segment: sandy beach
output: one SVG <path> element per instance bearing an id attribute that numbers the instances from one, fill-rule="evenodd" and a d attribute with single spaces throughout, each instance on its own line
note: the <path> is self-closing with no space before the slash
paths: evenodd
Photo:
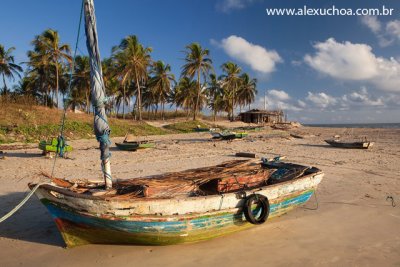
<path id="1" fill-rule="evenodd" d="M 318 189 L 316 198 L 312 197 L 307 204 L 291 212 L 257 227 L 224 237 L 200 243 L 159 247 L 142 246 L 88 245 L 65 250 L 63 240 L 45 207 L 34 197 L 15 215 L 0 225 L 0 266 L 212 266 L 400 266 L 400 129 L 352 129 L 351 134 L 361 136 L 366 135 L 376 143 L 369 150 L 349 150 L 331 147 L 322 140 L 337 134 L 342 135 L 350 129 L 301 127 L 298 131 L 309 134 L 306 139 L 297 139 L 279 131 L 268 131 L 252 132 L 247 139 L 230 142 L 211 140 L 209 133 L 199 133 L 157 136 L 150 137 L 157 141 L 157 148 L 132 152 L 118 151 L 113 145 L 112 152 L 112 170 L 114 178 L 123 179 L 151 175 L 197 167 L 208 166 L 232 159 L 236 152 L 254 152 L 260 157 L 286 156 L 288 161 L 319 167 L 325 172 L 325 177 Z M 44 180 L 39 176 L 40 171 L 51 172 L 53 159 L 42 157 L 38 148 L 28 145 L 4 150 L 6 158 L 0 161 L 0 216 L 14 207 L 25 195 L 28 190 L 27 183 Z M 57 159 L 54 176 L 67 179 L 78 178 L 100 180 L 98 141 L 93 139 L 71 141 L 74 150 L 67 159 Z M 397 206 L 393 207 L 387 196 L 392 196 Z M 113 143 L 123 139 L 114 138 Z"/>

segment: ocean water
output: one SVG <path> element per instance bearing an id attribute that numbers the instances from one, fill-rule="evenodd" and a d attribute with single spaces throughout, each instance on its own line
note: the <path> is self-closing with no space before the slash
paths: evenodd
<path id="1" fill-rule="evenodd" d="M 393 129 L 400 128 L 400 123 L 364 123 L 360 124 L 304 124 L 304 126 L 315 127 L 324 127 L 343 128 L 380 128 Z"/>

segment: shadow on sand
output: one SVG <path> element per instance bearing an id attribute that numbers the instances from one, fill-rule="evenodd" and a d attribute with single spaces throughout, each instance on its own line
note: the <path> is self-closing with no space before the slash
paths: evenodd
<path id="1" fill-rule="evenodd" d="M 330 149 L 335 148 L 329 145 L 325 145 L 321 144 L 323 145 L 317 144 L 298 144 L 298 146 L 314 147 L 327 148 L 332 148 Z"/>
<path id="2" fill-rule="evenodd" d="M 5 151 L 4 156 L 9 157 L 27 158 L 34 158 L 43 157 L 43 155 L 39 153 L 32 153 L 16 152 L 6 152 Z"/>
<path id="3" fill-rule="evenodd" d="M 61 247 L 65 247 L 64 242 L 53 220 L 47 210 L 35 196 L 32 196 L 30 200 L 16 213 L 5 221 L 0 224 L 0 237 L 4 238 L 13 239 Z M 16 206 L 27 194 L 23 192 L 19 192 L 15 193 L 0 196 L 0 216 L 3 216 Z"/>

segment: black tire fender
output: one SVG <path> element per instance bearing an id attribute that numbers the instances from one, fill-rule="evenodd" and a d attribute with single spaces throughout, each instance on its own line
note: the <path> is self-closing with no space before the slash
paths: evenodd
<path id="1" fill-rule="evenodd" d="M 261 224 L 265 222 L 268 218 L 270 211 L 270 206 L 269 201 L 267 197 L 259 194 L 252 194 L 246 198 L 245 203 L 243 209 L 244 214 L 247 221 L 253 224 Z M 256 218 L 252 212 L 251 206 L 254 201 L 259 202 L 261 206 L 261 215 Z"/>

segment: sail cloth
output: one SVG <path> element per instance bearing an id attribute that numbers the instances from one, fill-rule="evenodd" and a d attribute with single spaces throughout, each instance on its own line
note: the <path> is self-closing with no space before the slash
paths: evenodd
<path id="1" fill-rule="evenodd" d="M 111 189 L 112 185 L 111 171 L 110 164 L 110 157 L 111 155 L 109 149 L 111 142 L 109 138 L 110 131 L 105 110 L 105 104 L 106 100 L 105 93 L 105 88 L 103 79 L 98 41 L 95 13 L 93 0 L 84 0 L 85 24 L 85 29 L 87 40 L 86 42 L 90 60 L 91 90 L 91 98 L 94 111 L 94 131 L 97 139 L 100 143 L 102 166 L 106 187 Z"/>

